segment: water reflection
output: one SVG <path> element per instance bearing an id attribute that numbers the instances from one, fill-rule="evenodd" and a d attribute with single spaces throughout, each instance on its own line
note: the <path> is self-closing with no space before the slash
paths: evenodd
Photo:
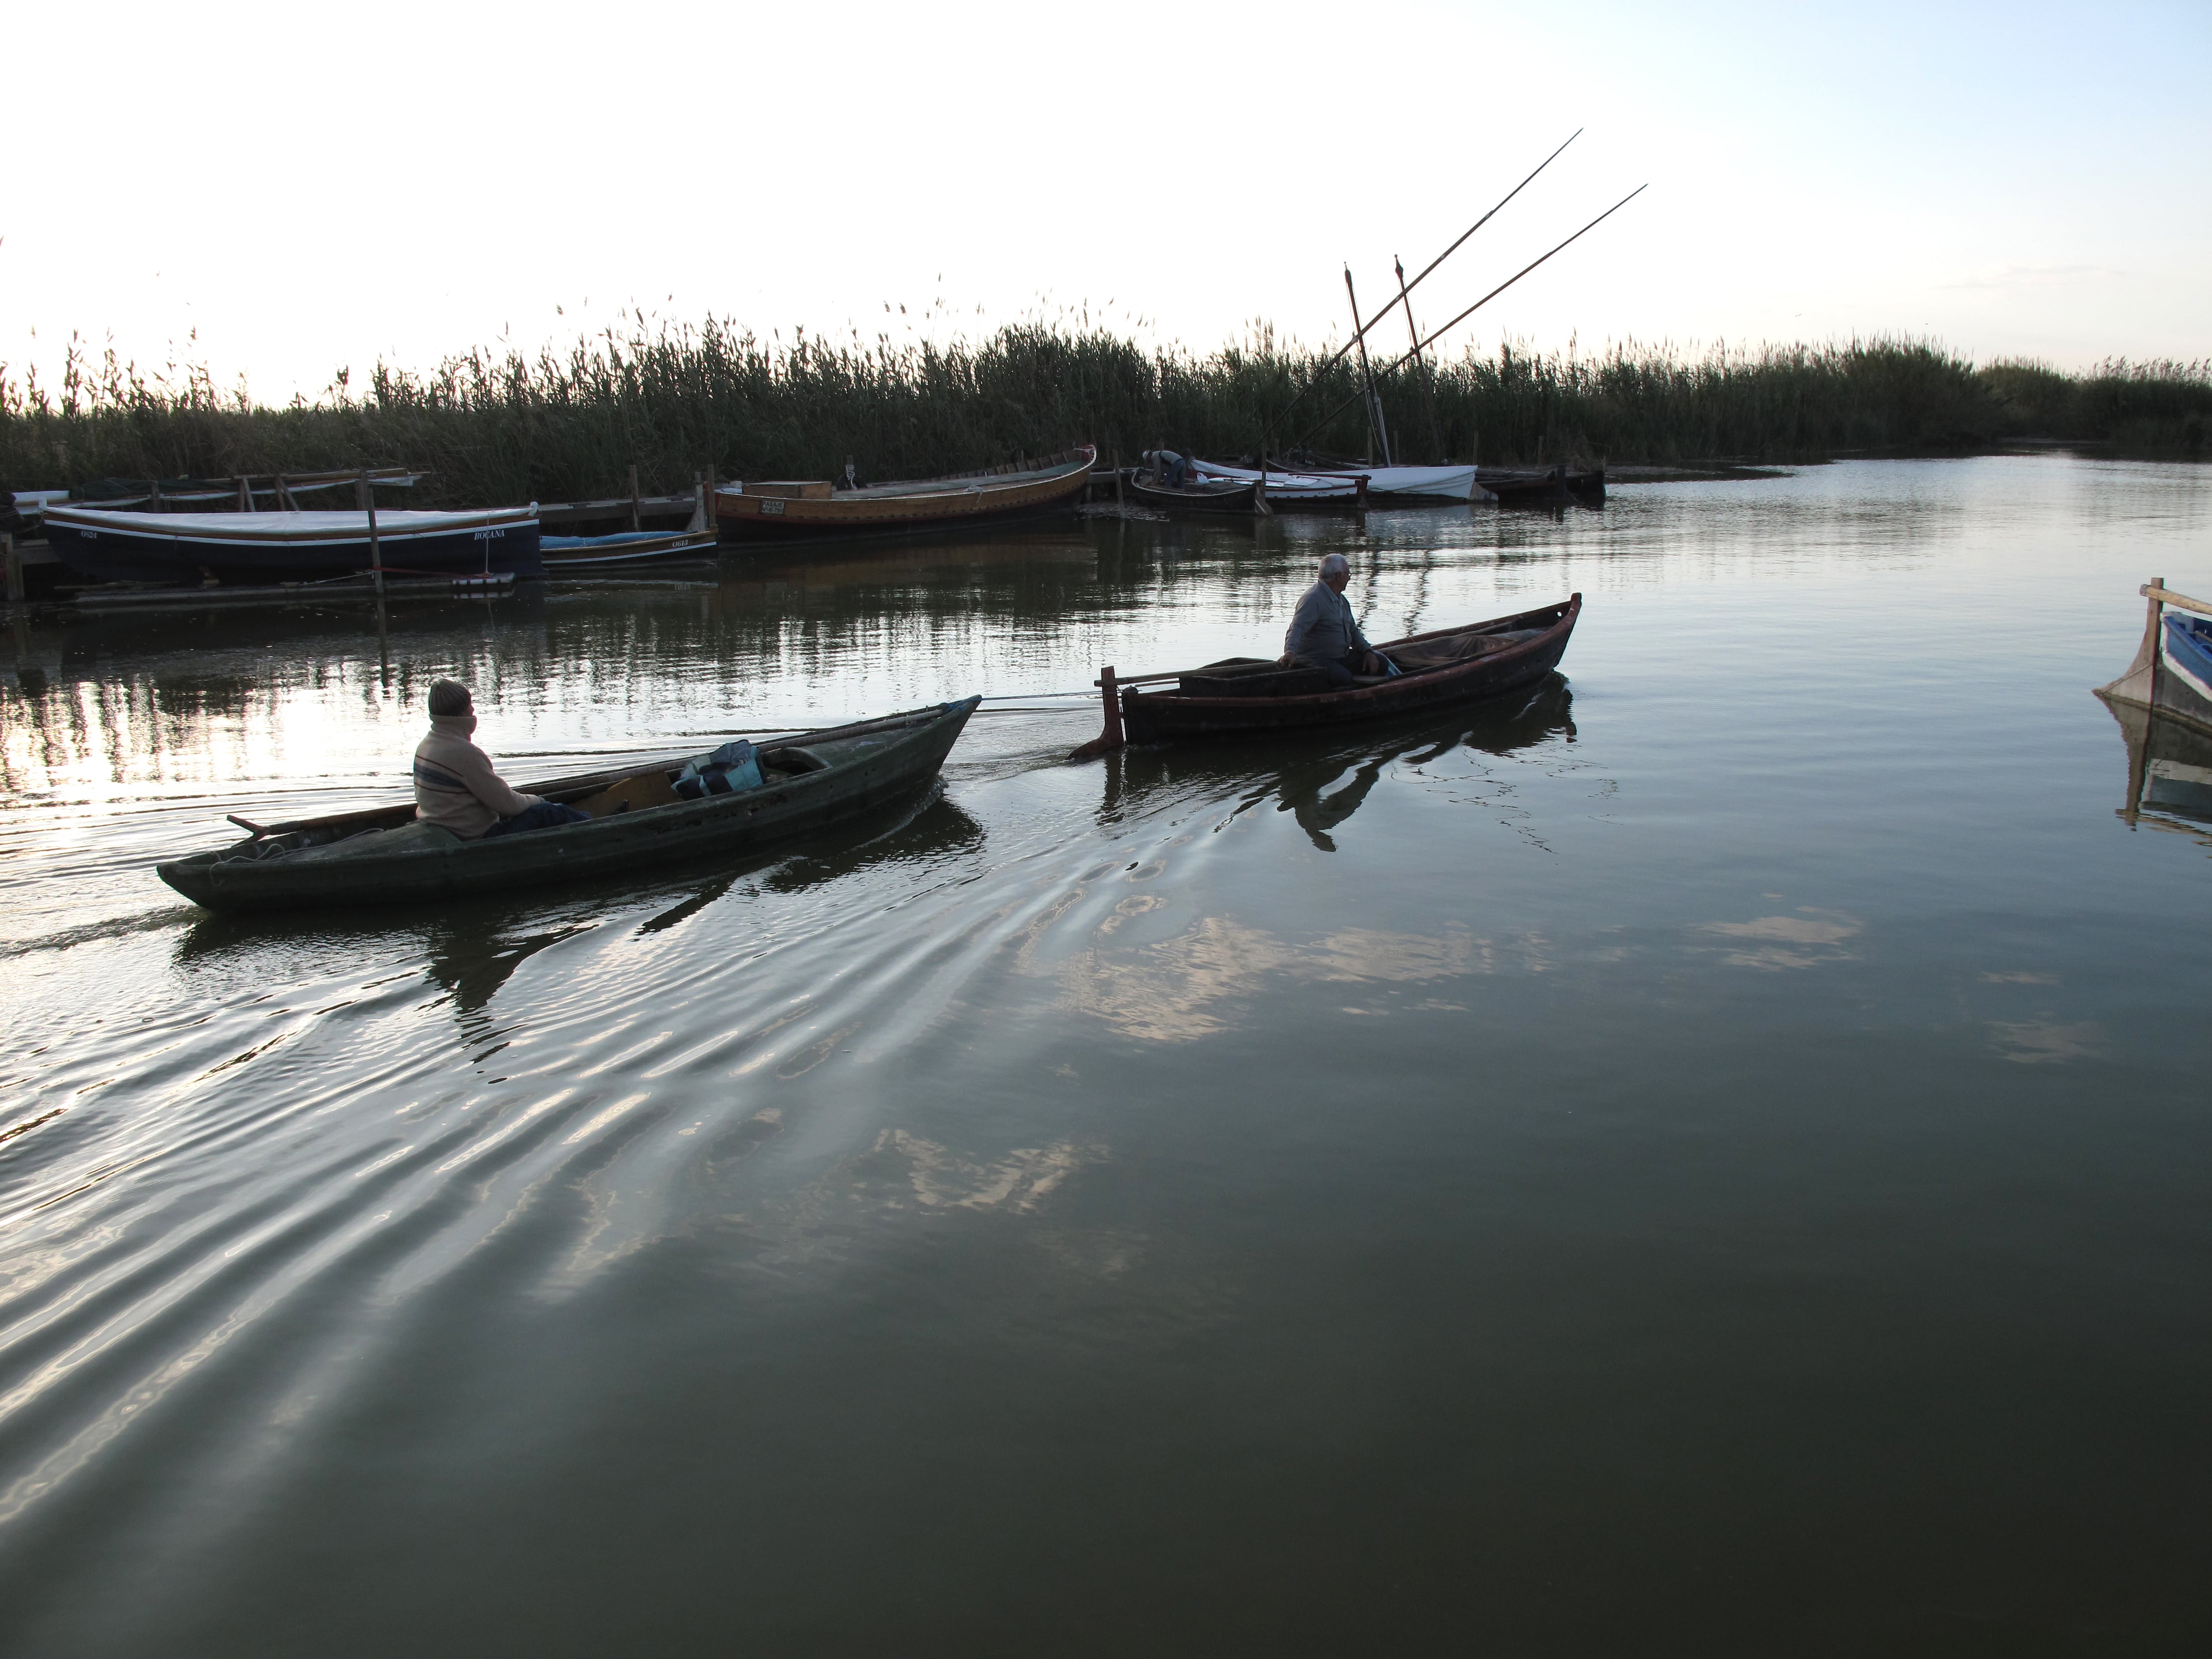
<path id="1" fill-rule="evenodd" d="M 2117 814 L 2132 828 L 2148 816 L 2154 827 L 2194 832 L 2212 825 L 2212 736 L 2135 704 L 2107 700 L 2106 705 L 2121 730 L 2127 754 L 2126 792 Z"/>
<path id="2" fill-rule="evenodd" d="M 1107 757 L 1100 822 L 1106 824 L 1166 793 L 1210 793 L 1238 800 L 1231 817 L 1271 799 L 1291 814 L 1318 851 L 1337 851 L 1334 834 L 1353 816 L 1394 765 L 1425 766 L 1462 747 L 1502 757 L 1556 740 L 1571 744 L 1576 738 L 1568 682 L 1554 673 L 1523 697 L 1437 714 L 1430 711 L 1344 731 L 1291 733 L 1233 744 L 1184 743 L 1131 748 Z"/>

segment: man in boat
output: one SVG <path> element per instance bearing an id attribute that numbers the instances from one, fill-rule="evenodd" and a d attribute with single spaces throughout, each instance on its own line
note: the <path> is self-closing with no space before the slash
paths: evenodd
<path id="1" fill-rule="evenodd" d="M 1355 675 L 1389 675 L 1395 669 L 1366 641 L 1343 594 L 1350 575 L 1348 562 L 1341 554 L 1330 553 L 1321 561 L 1316 583 L 1300 599 L 1286 634 L 1280 666 L 1320 668 L 1328 673 L 1332 689 L 1352 685 Z"/>
<path id="2" fill-rule="evenodd" d="M 418 821 L 436 824 L 466 840 L 486 838 L 588 820 L 588 815 L 568 806 L 514 790 L 498 776 L 488 755 L 470 740 L 477 723 L 468 687 L 442 678 L 431 686 L 428 701 L 432 728 L 416 750 L 413 769 Z"/>

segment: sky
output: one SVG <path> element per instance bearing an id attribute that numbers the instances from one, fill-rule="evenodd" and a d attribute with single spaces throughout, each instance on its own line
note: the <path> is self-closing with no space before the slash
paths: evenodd
<path id="1" fill-rule="evenodd" d="M 112 5 L 85 0 L 10 15 L 10 138 L 0 175 L 0 374 L 53 386 L 71 332 L 151 370 L 191 362 L 266 403 L 319 396 L 343 367 L 357 390 L 374 362 L 420 368 L 477 345 L 535 349 L 605 328 L 726 317 L 766 337 L 976 337 L 1024 318 L 1068 319 L 1204 351 L 1270 323 L 1280 339 L 1341 341 L 1347 262 L 1369 312 L 1393 289 L 1392 257 L 1417 272 L 1577 127 L 1582 137 L 1413 294 L 1415 314 L 1432 329 L 1640 184 L 1637 200 L 1443 337 L 1447 351 L 1663 343 L 1686 352 L 1897 334 L 1934 339 L 1977 361 L 2021 356 L 2075 369 L 2111 356 L 2212 359 L 2212 5 L 1494 6 L 1390 1 L 1098 9 L 966 3 L 478 5 Z"/>

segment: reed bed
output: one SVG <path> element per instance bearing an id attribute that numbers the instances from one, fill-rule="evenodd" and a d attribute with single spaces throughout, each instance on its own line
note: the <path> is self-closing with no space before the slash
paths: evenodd
<path id="1" fill-rule="evenodd" d="M 1209 353 L 1146 349 L 1126 338 L 1060 322 L 1012 325 L 979 342 L 906 345 L 799 336 L 767 341 L 728 322 L 670 326 L 637 315 L 629 325 L 532 358 L 477 349 L 418 373 L 380 363 L 358 389 L 342 374 L 317 401 L 266 407 L 188 364 L 153 372 L 72 347 L 58 391 L 0 368 L 0 483 L 21 489 L 402 465 L 433 472 L 421 504 L 487 505 L 619 494 L 634 464 L 647 493 L 678 493 L 710 466 L 724 478 L 834 477 L 849 457 L 867 479 L 931 475 L 1096 442 L 1105 456 L 1163 446 L 1224 458 L 1304 445 L 1327 453 L 1371 453 L 1355 361 L 1278 342 L 1268 328 Z M 2115 445 L 2138 453 L 2201 455 L 2212 410 L 2212 362 L 2111 361 L 2080 375 L 2014 360 L 1978 367 L 1929 341 L 1881 340 L 1686 354 L 1660 344 L 1536 354 L 1509 345 L 1385 374 L 1379 397 L 1401 459 L 1480 458 L 1486 465 L 1603 459 L 1613 464 L 1816 460 L 1850 453 L 1962 452 L 2029 438 Z"/>

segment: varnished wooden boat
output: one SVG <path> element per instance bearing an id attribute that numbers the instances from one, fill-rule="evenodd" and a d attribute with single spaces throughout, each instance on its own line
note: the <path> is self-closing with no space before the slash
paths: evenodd
<path id="1" fill-rule="evenodd" d="M 714 507 L 722 538 L 735 541 L 826 540 L 954 530 L 1071 509 L 1089 487 L 1096 447 L 1085 446 L 1043 460 L 1011 464 L 959 475 L 837 490 L 827 481 L 748 483 L 717 492 Z"/>
<path id="2" fill-rule="evenodd" d="M 1419 635 L 1376 647 L 1402 666 L 1396 678 L 1364 678 L 1348 689 L 1330 690 L 1325 672 L 1306 668 L 1283 669 L 1267 659 L 1233 659 L 1178 674 L 1172 688 L 1147 691 L 1134 684 L 1118 688 L 1120 726 L 1128 742 L 1242 734 L 1360 720 L 1504 695 L 1530 686 L 1553 671 L 1563 658 L 1583 603 L 1577 592 L 1564 602 L 1511 616 Z"/>
<path id="3" fill-rule="evenodd" d="M 1254 514 L 1256 483 L 1230 480 L 1196 482 L 1178 486 L 1167 484 L 1140 472 L 1127 479 L 1127 487 L 1132 497 L 1143 505 L 1170 514 Z"/>
<path id="4" fill-rule="evenodd" d="M 765 740 L 760 745 L 763 781 L 757 787 L 626 811 L 626 799 L 599 803 L 607 814 L 583 823 L 469 842 L 416 819 L 413 802 L 252 829 L 248 839 L 156 866 L 164 882 L 209 909 L 276 911 L 418 902 L 596 876 L 657 872 L 672 860 L 695 856 L 740 854 L 917 795 L 933 780 L 980 699 L 970 698 L 868 721 Z M 641 799 L 669 799 L 670 781 L 684 763 L 703 757 L 679 756 L 523 786 L 526 792 L 573 805 L 592 800 L 618 783 L 638 783 Z"/>

